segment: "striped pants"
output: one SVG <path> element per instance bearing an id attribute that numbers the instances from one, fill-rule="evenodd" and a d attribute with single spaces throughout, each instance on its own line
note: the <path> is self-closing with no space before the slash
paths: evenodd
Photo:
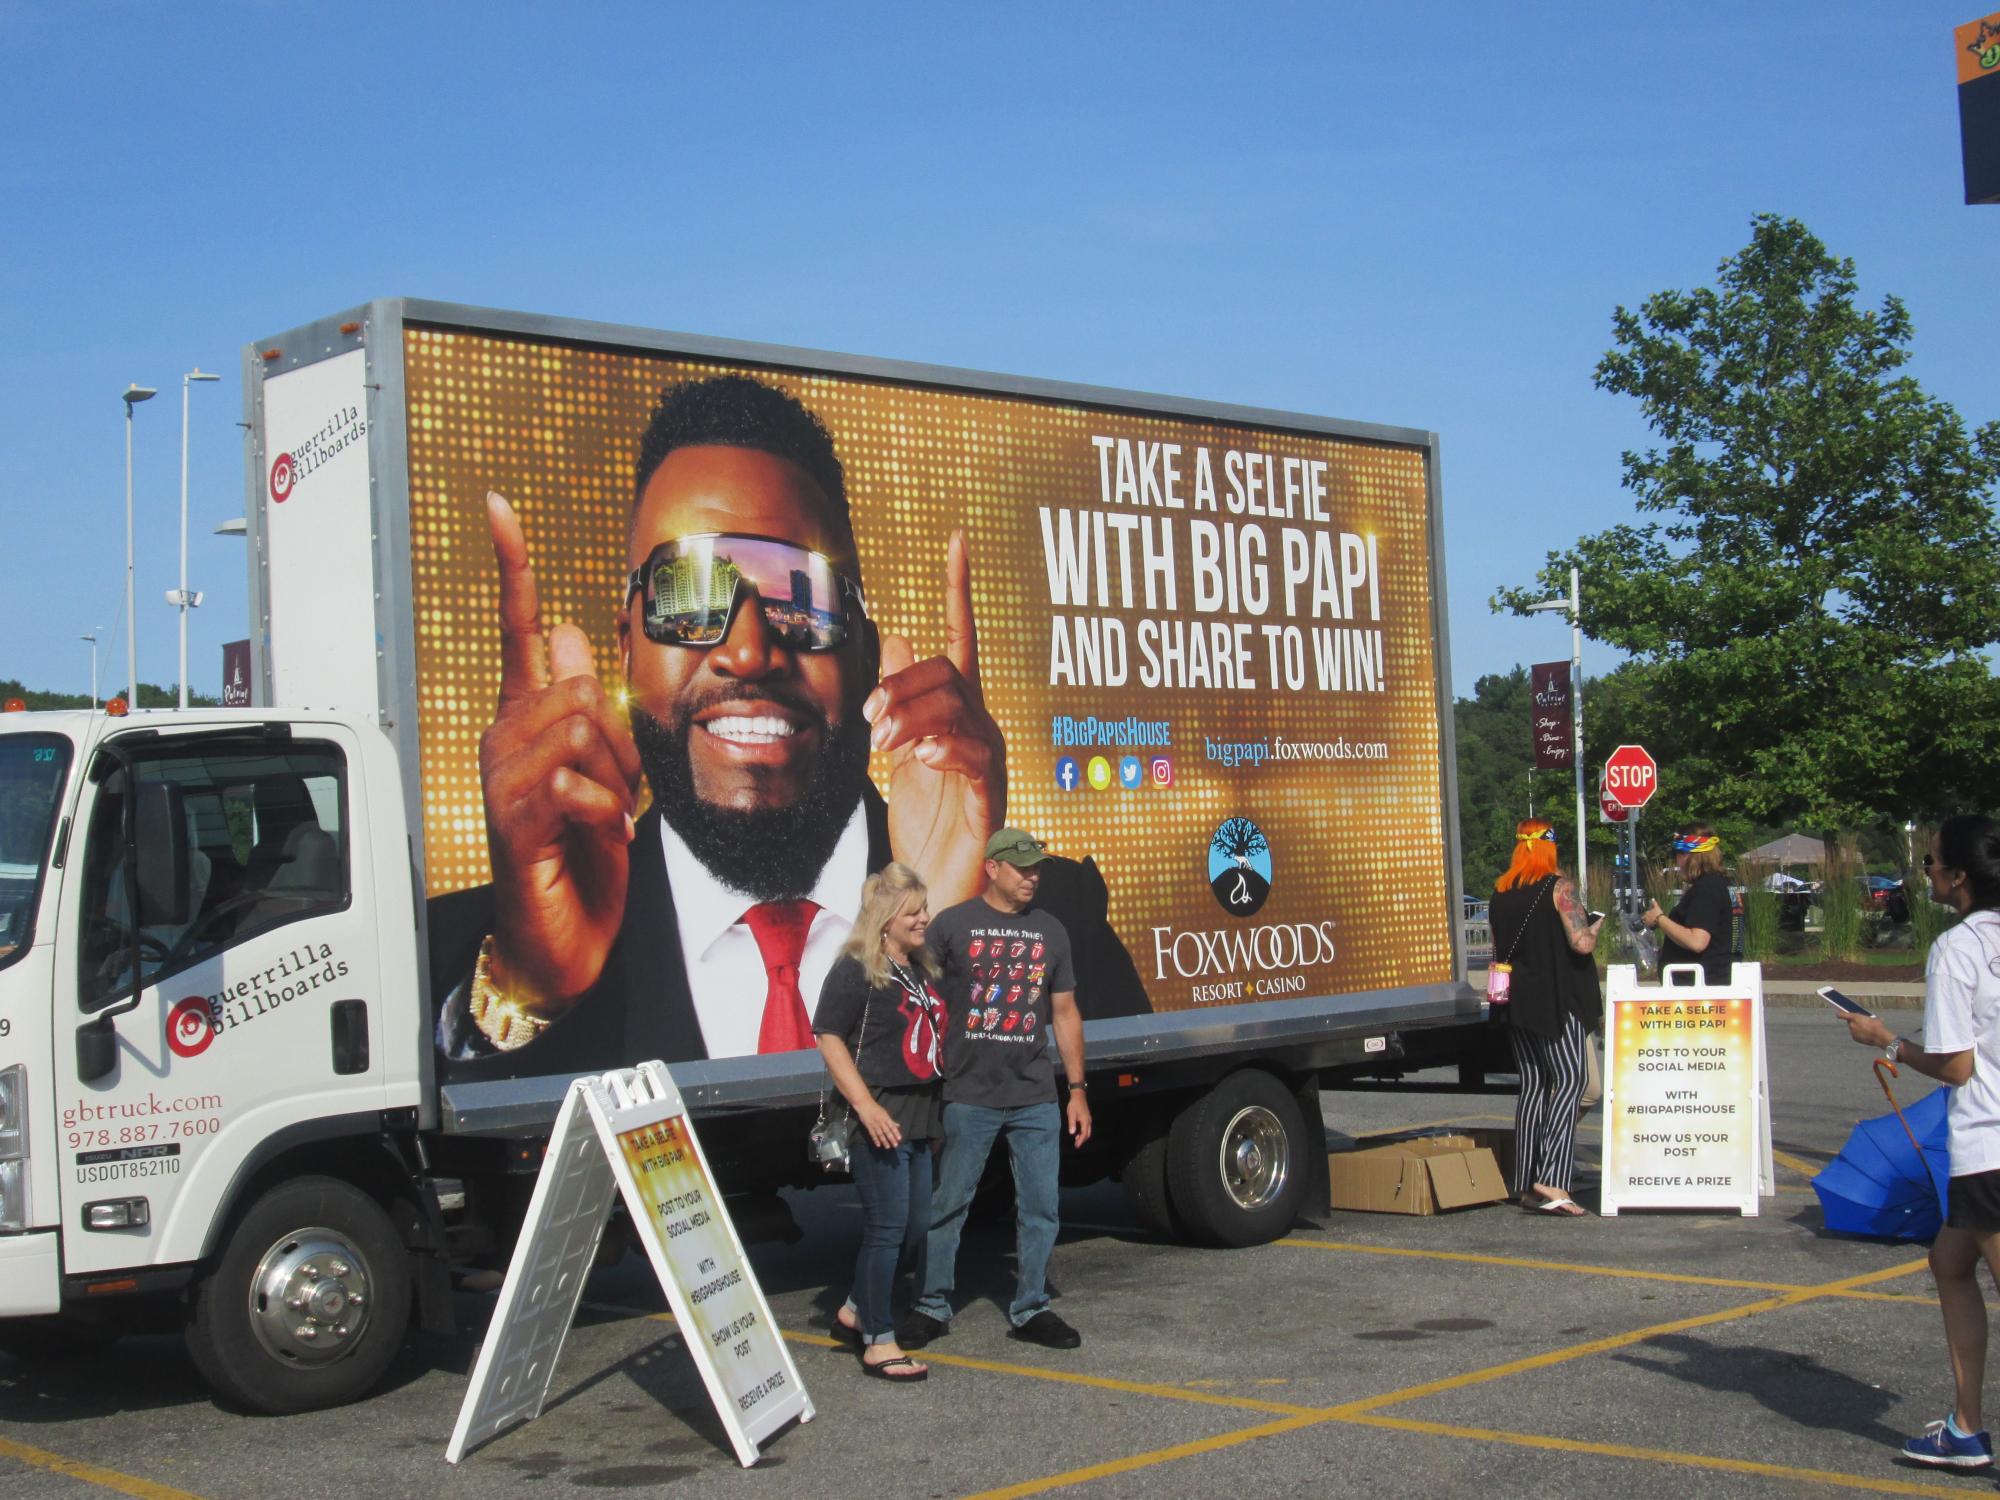
<path id="1" fill-rule="evenodd" d="M 1514 1188 L 1517 1197 L 1530 1194 L 1537 1182 L 1568 1192 L 1571 1180 L 1579 1105 L 1586 1081 L 1585 1034 L 1581 1021 L 1570 1014 L 1560 1035 L 1552 1039 L 1518 1027 L 1510 1032 L 1520 1083 L 1516 1116 Z"/>

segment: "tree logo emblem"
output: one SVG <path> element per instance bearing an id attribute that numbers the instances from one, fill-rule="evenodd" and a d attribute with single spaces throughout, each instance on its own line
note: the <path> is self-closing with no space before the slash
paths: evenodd
<path id="1" fill-rule="evenodd" d="M 1210 888 L 1223 909 L 1236 918 L 1248 918 L 1261 909 L 1271 891 L 1273 873 L 1270 845 L 1263 831 L 1248 817 L 1232 816 L 1219 825 L 1209 842 L 1208 869 Z"/>

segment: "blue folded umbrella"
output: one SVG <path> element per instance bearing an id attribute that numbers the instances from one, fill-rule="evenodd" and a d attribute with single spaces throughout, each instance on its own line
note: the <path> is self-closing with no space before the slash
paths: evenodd
<path id="1" fill-rule="evenodd" d="M 1941 1086 L 1903 1111 L 1901 1120 L 1894 1113 L 1859 1122 L 1841 1151 L 1812 1181 L 1828 1229 L 1840 1233 L 1923 1241 L 1933 1239 L 1942 1225 L 1948 1193 L 1949 1165 L 1947 1114 L 1951 1089 Z"/>

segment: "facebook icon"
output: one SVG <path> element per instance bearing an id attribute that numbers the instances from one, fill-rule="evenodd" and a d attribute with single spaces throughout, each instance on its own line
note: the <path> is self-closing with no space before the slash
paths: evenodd
<path id="1" fill-rule="evenodd" d="M 1056 779 L 1059 787 L 1065 791 L 1075 790 L 1080 778 L 1080 770 L 1078 762 L 1074 757 L 1065 755 L 1059 758 L 1056 765 Z"/>

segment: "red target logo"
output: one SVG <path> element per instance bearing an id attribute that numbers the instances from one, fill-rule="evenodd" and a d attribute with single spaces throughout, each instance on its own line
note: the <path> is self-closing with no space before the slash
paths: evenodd
<path id="1" fill-rule="evenodd" d="M 279 455 L 272 465 L 269 483 L 270 494 L 273 502 L 281 504 L 290 497 L 297 479 L 296 465 L 293 456 L 287 452 Z"/>
<path id="2" fill-rule="evenodd" d="M 211 1044 L 218 1029 L 207 1000 L 197 996 L 181 1000 L 170 1011 L 167 1018 L 167 1038 L 170 1049 L 178 1056 L 190 1058 L 200 1055 Z"/>

